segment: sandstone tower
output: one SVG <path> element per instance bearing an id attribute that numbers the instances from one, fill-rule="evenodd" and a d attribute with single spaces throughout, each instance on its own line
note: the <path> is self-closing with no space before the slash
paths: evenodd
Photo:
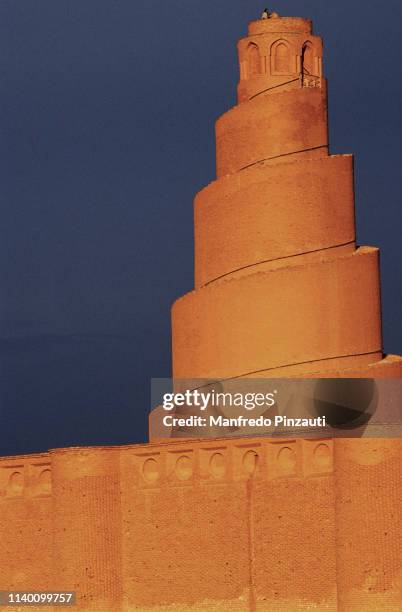
<path id="1" fill-rule="evenodd" d="M 311 21 L 298 18 L 273 18 L 251 22 L 247 37 L 239 41 L 240 79 L 238 90 L 239 104 L 219 118 L 216 124 L 217 179 L 197 195 L 195 202 L 195 290 L 177 302 L 173 310 L 173 371 L 176 378 L 225 378 L 262 375 L 267 377 L 305 375 L 373 376 L 401 376 L 402 359 L 382 354 L 378 249 L 370 247 L 355 247 L 353 160 L 351 155 L 328 155 L 327 90 L 322 70 L 322 40 L 312 34 Z"/>
<path id="2" fill-rule="evenodd" d="M 3 458 L 0 462 L 0 530 L 3 552 L 0 568 L 0 590 L 77 590 L 79 610 L 102 612 L 160 611 L 323 612 L 399 612 L 402 608 L 401 512 L 402 492 L 402 444 L 399 439 L 274 440 L 265 437 L 161 442 L 121 447 L 57 449 L 43 454 Z M 351 155 L 328 155 L 326 82 L 322 71 L 322 44 L 307 19 L 274 17 L 250 23 L 248 36 L 239 43 L 240 69 L 239 104 L 217 120 L 217 180 L 200 192 L 195 199 L 195 290 L 177 301 L 173 308 L 173 369 L 175 378 L 296 377 L 402 377 L 402 358 L 382 354 L 378 250 L 355 245 L 353 162 Z"/>

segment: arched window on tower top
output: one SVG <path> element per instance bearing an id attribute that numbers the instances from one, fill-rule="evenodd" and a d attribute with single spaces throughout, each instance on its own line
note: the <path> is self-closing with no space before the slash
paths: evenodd
<path id="1" fill-rule="evenodd" d="M 247 50 L 248 70 L 248 77 L 251 78 L 260 74 L 261 72 L 261 61 L 260 54 L 258 46 L 254 43 L 250 43 Z"/>
<path id="2" fill-rule="evenodd" d="M 320 63 L 321 59 L 317 55 L 314 46 L 309 40 L 302 46 L 301 63 L 301 69 L 302 83 L 303 87 L 321 87 L 321 78 L 320 80 L 321 70 Z"/>
<path id="3" fill-rule="evenodd" d="M 284 40 L 279 40 L 274 43 L 271 48 L 271 70 L 272 74 L 281 75 L 290 75 L 294 73 L 294 57 L 292 57 L 291 49 L 289 43 Z"/>
<path id="4" fill-rule="evenodd" d="M 312 46 L 310 42 L 306 42 L 303 46 L 302 51 L 302 75 L 315 75 L 314 60 L 314 51 Z"/>

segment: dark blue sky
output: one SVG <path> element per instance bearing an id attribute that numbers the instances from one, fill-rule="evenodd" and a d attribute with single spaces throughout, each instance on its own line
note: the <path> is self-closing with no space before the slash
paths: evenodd
<path id="1" fill-rule="evenodd" d="M 170 376 L 170 306 L 174 299 L 193 287 L 192 198 L 214 175 L 214 119 L 234 104 L 238 73 L 235 41 L 246 33 L 247 22 L 257 17 L 266 4 L 252 0 L 79 0 L 2 0 L 0 7 L 0 287 L 1 359 L 0 454 L 22 453 L 66 445 L 140 442 L 146 439 L 150 377 Z M 402 352 L 401 306 L 402 302 L 401 271 L 402 249 L 400 118 L 402 84 L 400 74 L 402 4 L 396 0 L 383 3 L 362 1 L 288 0 L 269 6 L 282 14 L 311 17 L 325 42 L 325 71 L 329 81 L 331 150 L 335 153 L 355 152 L 358 242 L 382 247 L 384 345 L 387 352 Z"/>

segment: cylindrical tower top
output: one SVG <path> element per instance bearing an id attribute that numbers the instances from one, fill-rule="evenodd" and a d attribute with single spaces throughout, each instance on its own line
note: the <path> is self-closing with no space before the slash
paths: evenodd
<path id="1" fill-rule="evenodd" d="M 305 33 L 312 34 L 312 21 L 308 19 L 299 17 L 278 17 L 272 16 L 267 19 L 260 19 L 249 23 L 248 28 L 248 34 L 251 36 L 272 32 L 280 33 L 281 32 Z"/>
<path id="2" fill-rule="evenodd" d="M 240 81 L 238 89 L 238 96 L 239 102 L 244 102 L 262 94 L 276 93 L 280 91 L 305 87 L 322 87 L 323 83 L 322 74 L 322 39 L 313 35 L 312 24 L 311 20 L 299 17 L 279 17 L 274 13 L 267 17 L 268 13 L 264 12 L 262 18 L 249 24 L 247 36 L 239 41 L 238 46 L 240 66 Z"/>

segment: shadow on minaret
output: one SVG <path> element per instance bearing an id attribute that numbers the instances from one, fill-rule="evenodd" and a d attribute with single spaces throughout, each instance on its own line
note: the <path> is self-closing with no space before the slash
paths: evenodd
<path id="1" fill-rule="evenodd" d="M 322 379 L 317 381 L 314 391 L 314 398 L 313 405 L 315 414 L 320 417 L 325 417 L 328 425 L 333 429 L 346 430 L 354 430 L 363 428 L 363 434 L 365 428 L 368 424 L 376 412 L 378 407 L 379 394 L 375 380 L 371 379 L 348 379 Z"/>

